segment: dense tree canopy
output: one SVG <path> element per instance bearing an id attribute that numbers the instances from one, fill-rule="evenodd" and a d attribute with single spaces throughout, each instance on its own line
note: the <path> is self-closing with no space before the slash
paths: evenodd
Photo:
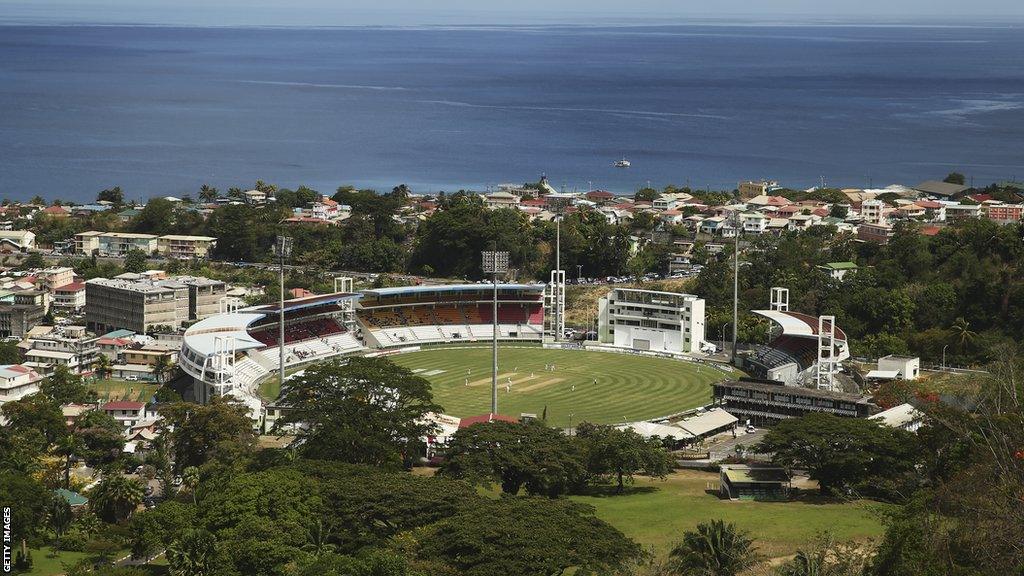
<path id="1" fill-rule="evenodd" d="M 318 364 L 306 369 L 302 375 L 291 379 L 279 400 L 289 409 L 276 425 L 280 430 L 301 422 L 296 432 L 301 441 L 301 452 L 312 457 L 379 466 L 396 466 L 411 458 L 414 445 L 431 432 L 431 426 L 424 421 L 425 414 L 442 410 L 433 401 L 429 381 L 384 358 L 353 357 L 343 360 Z"/>

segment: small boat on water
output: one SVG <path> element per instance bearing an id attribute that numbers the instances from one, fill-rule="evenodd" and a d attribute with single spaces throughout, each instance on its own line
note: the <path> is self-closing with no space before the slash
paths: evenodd
<path id="1" fill-rule="evenodd" d="M 625 158 L 622 158 L 624 159 L 614 162 L 614 166 L 618 168 L 627 168 L 631 166 L 631 165 L 630 161 Z"/>

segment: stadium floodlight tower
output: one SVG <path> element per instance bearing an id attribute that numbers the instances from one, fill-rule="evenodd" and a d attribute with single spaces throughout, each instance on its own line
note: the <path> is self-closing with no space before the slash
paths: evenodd
<path id="1" fill-rule="evenodd" d="M 817 389 L 834 390 L 834 377 L 838 370 L 838 360 L 835 351 L 835 316 L 819 316 L 818 321 L 817 340 L 818 338 L 816 377 Z"/>
<path id="2" fill-rule="evenodd" d="M 550 292 L 548 299 L 548 307 L 553 309 L 554 316 L 553 329 L 555 342 L 560 342 L 564 333 L 565 322 L 564 313 L 565 271 L 561 269 L 560 254 L 560 226 L 564 211 L 564 205 L 560 203 L 556 205 L 556 263 L 555 270 L 552 270 L 549 284 Z"/>
<path id="3" fill-rule="evenodd" d="M 340 304 L 343 322 L 345 328 L 351 330 L 355 323 L 355 304 L 353 299 L 345 299 Z M 334 278 L 334 292 L 339 293 L 339 292 L 350 293 L 354 292 L 354 281 L 352 277 L 343 276 Z"/>
<path id="4" fill-rule="evenodd" d="M 274 248 L 275 255 L 279 258 L 279 286 L 280 290 L 279 307 L 279 337 L 278 341 L 279 353 L 279 386 L 283 389 L 285 374 L 285 322 L 284 302 L 285 286 L 284 282 L 285 270 L 285 260 L 290 257 L 293 244 L 293 238 L 285 236 L 277 236 Z"/>
<path id="5" fill-rule="evenodd" d="M 218 300 L 219 312 L 221 314 L 228 314 L 236 312 L 240 306 L 239 301 L 237 298 L 230 296 L 225 296 Z"/>
<path id="6" fill-rule="evenodd" d="M 482 269 L 485 274 L 491 274 L 493 291 L 492 310 L 492 379 L 491 402 L 491 413 L 496 415 L 498 410 L 497 405 L 498 349 L 498 339 L 497 282 L 498 274 L 503 274 L 508 271 L 509 263 L 509 251 L 497 251 L 495 242 L 494 250 L 482 252 Z"/>
<path id="7" fill-rule="evenodd" d="M 224 396 L 228 388 L 233 386 L 234 378 L 234 362 L 236 350 L 236 343 L 234 337 L 218 337 L 214 337 L 214 352 L 208 361 L 213 370 L 214 378 L 214 396 Z"/>
<path id="8" fill-rule="evenodd" d="M 781 287 L 771 287 L 770 306 L 769 310 L 787 312 L 789 305 L 789 289 Z"/>

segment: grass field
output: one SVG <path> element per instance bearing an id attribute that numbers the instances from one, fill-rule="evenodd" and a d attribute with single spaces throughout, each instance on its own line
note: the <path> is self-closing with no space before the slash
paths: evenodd
<path id="1" fill-rule="evenodd" d="M 642 545 L 663 558 L 684 532 L 704 521 L 722 519 L 750 532 L 756 540 L 760 553 L 771 558 L 793 554 L 797 548 L 808 543 L 820 532 L 830 531 L 840 540 L 863 540 L 879 537 L 883 531 L 881 515 L 886 506 L 866 500 L 846 503 L 823 503 L 811 501 L 774 502 L 728 501 L 704 492 L 709 483 L 718 487 L 718 474 L 692 471 L 678 471 L 663 481 L 638 478 L 631 492 L 620 496 L 581 496 L 572 499 L 594 506 L 598 516 L 621 530 Z"/>
<path id="2" fill-rule="evenodd" d="M 547 407 L 548 423 L 557 426 L 567 426 L 571 412 L 573 422 L 616 423 L 639 420 L 672 414 L 707 403 L 711 396 L 710 383 L 724 379 L 726 374 L 713 368 L 675 360 L 601 352 L 504 347 L 499 350 L 499 413 L 515 416 L 524 413 L 542 414 Z M 490 378 L 491 352 L 489 348 L 456 348 L 427 350 L 393 356 L 394 362 L 412 369 L 432 383 L 435 400 L 451 415 L 462 417 L 488 413 L 490 409 Z M 545 365 L 554 365 L 554 371 L 545 370 Z M 509 378 L 513 384 L 506 391 Z"/>
<path id="3" fill-rule="evenodd" d="M 89 387 L 97 392 L 101 400 L 108 400 L 113 401 L 124 400 L 148 402 L 155 392 L 159 389 L 159 385 L 154 383 L 138 382 L 131 382 L 120 380 L 104 379 L 89 384 Z"/>

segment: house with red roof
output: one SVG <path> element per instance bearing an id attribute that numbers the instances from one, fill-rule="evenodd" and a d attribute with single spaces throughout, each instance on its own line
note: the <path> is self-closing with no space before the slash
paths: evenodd
<path id="1" fill-rule="evenodd" d="M 54 289 L 54 298 L 52 304 L 53 307 L 64 311 L 73 312 L 77 312 L 83 309 L 86 303 L 86 286 L 84 282 L 79 281 L 59 286 Z"/>
<path id="2" fill-rule="evenodd" d="M 66 209 L 61 206 L 49 206 L 38 213 L 54 218 L 66 218 L 70 216 L 70 212 Z"/>
<path id="3" fill-rule="evenodd" d="M 124 426 L 126 428 L 130 428 L 147 416 L 145 403 L 136 401 L 112 401 L 102 405 L 102 410 Z"/>
<path id="4" fill-rule="evenodd" d="M 608 191 L 600 190 L 593 190 L 586 193 L 584 198 L 598 204 L 608 203 L 614 200 L 614 194 Z"/>

